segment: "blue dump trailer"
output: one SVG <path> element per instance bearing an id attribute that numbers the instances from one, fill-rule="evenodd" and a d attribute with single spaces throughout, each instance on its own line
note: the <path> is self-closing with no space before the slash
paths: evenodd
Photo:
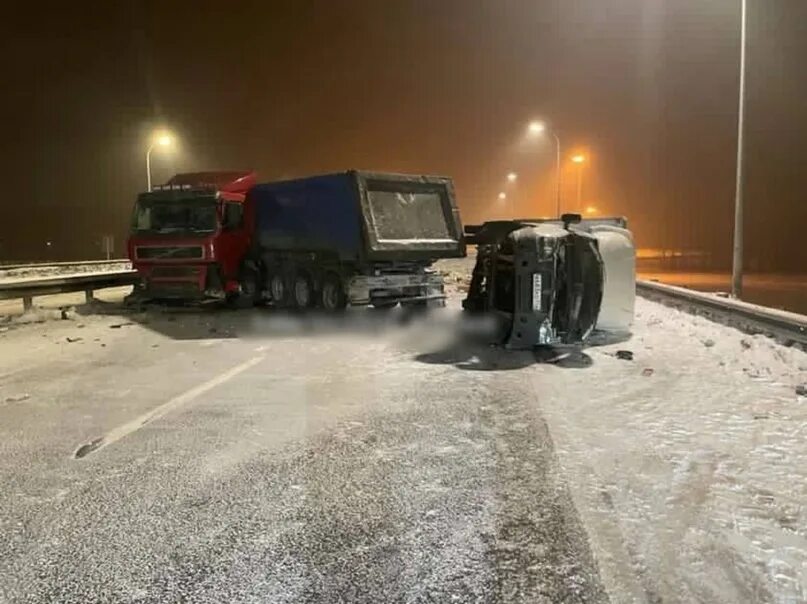
<path id="1" fill-rule="evenodd" d="M 253 232 L 249 264 L 257 296 L 279 307 L 305 308 L 315 306 L 336 310 L 350 304 L 389 308 L 397 305 L 442 305 L 445 299 L 442 278 L 430 268 L 437 259 L 465 256 L 465 243 L 452 182 L 450 178 L 350 171 L 341 173 L 255 185 L 247 194 L 246 213 Z"/>

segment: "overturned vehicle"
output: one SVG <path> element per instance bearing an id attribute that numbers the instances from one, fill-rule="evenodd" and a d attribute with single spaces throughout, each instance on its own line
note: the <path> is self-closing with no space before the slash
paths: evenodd
<path id="1" fill-rule="evenodd" d="M 625 218 L 582 219 L 577 214 L 565 214 L 558 220 L 546 219 L 493 221 L 466 227 L 466 243 L 477 246 L 477 257 L 469 290 L 462 307 L 469 312 L 492 313 L 503 321 L 506 347 L 517 349 L 540 345 L 581 344 L 595 331 L 627 333 L 633 318 L 635 295 L 635 246 Z"/>

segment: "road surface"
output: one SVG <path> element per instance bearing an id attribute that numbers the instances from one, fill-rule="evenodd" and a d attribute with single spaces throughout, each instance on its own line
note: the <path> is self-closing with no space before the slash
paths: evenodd
<path id="1" fill-rule="evenodd" d="M 521 602 L 798 601 L 807 593 L 805 400 L 793 392 L 797 381 L 807 381 L 807 355 L 640 300 L 634 338 L 569 354 L 512 352 L 452 339 L 458 328 L 452 310 L 426 328 L 391 326 L 387 316 L 359 311 L 341 325 L 278 316 L 261 309 L 246 312 L 164 311 L 125 313 L 117 304 L 100 304 L 89 313 L 33 325 L 9 325 L 0 342 L 0 602 Z M 620 348 L 634 351 L 634 361 L 617 360 Z"/>
<path id="2" fill-rule="evenodd" d="M 129 317 L 112 316 L 29 326 L 4 334 L 0 452 L 0 600 L 10 602 L 169 601 L 220 602 L 477 602 L 606 601 L 585 535 L 558 468 L 545 422 L 531 404 L 534 395 L 515 372 L 461 371 L 451 364 L 422 359 L 409 335 L 371 317 L 371 325 L 354 325 L 353 333 L 300 334 L 290 319 L 281 326 L 265 324 L 261 310 L 250 313 L 159 313 Z M 288 337 L 266 334 L 286 328 Z"/>

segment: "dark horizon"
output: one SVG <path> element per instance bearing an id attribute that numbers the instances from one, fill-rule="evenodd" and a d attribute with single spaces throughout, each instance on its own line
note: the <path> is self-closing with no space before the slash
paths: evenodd
<path id="1" fill-rule="evenodd" d="M 16 29 L 5 39 L 9 87 L 2 102 L 6 129 L 3 159 L 11 189 L 0 234 L 0 260 L 49 260 L 100 257 L 102 235 L 114 233 L 120 257 L 134 195 L 145 188 L 145 148 L 148 134 L 157 126 L 171 127 L 182 145 L 175 157 L 153 156 L 155 183 L 180 170 L 256 169 L 262 181 L 352 168 L 452 175 L 465 224 L 505 215 L 496 198 L 510 169 L 519 173 L 515 212 L 519 217 L 554 213 L 554 152 L 550 143 L 523 143 L 525 126 L 531 119 L 544 119 L 559 131 L 565 148 L 564 210 L 576 205 L 575 171 L 568 161 L 572 151 L 585 150 L 591 161 L 585 168 L 583 204 L 627 217 L 641 247 L 696 248 L 711 252 L 717 265 L 728 266 L 731 252 L 739 55 L 739 1 L 665 0 L 494 1 L 488 0 L 398 1 L 345 0 L 336 2 L 196 3 L 117 2 L 16 14 Z M 807 223 L 807 173 L 800 167 L 807 143 L 806 78 L 799 59 L 807 54 L 807 4 L 798 0 L 765 3 L 749 2 L 746 225 L 748 270 L 799 271 L 807 266 L 797 227 Z"/>

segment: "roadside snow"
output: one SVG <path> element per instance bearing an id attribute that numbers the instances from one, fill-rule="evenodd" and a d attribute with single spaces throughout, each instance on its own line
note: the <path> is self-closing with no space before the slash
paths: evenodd
<path id="1" fill-rule="evenodd" d="M 795 394 L 798 386 L 807 382 L 807 354 L 795 348 L 786 348 L 763 336 L 752 336 L 639 298 L 632 340 L 585 350 L 592 362 L 583 370 L 544 365 L 532 378 L 537 400 L 547 420 L 578 509 L 587 528 L 607 588 L 613 601 L 807 602 L 807 398 Z M 632 350 L 634 361 L 617 360 L 616 350 Z"/>
<path id="2" fill-rule="evenodd" d="M 111 261 L 91 264 L 33 265 L 22 268 L 6 269 L 0 266 L 0 283 L 21 281 L 29 279 L 38 279 L 50 277 L 63 277 L 98 273 L 115 272 L 125 270 L 131 270 L 131 263 L 127 261 Z"/>

